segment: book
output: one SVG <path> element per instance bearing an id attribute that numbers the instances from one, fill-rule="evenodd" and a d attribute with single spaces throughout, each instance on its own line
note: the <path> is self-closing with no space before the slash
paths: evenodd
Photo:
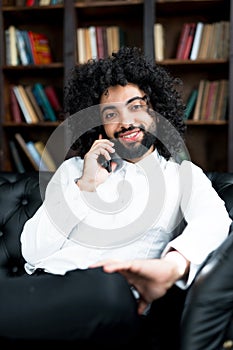
<path id="1" fill-rule="evenodd" d="M 222 21 L 220 22 L 221 26 L 221 33 L 222 39 L 220 39 L 221 44 L 221 50 L 218 56 L 223 59 L 229 60 L 230 50 L 230 22 L 228 21 Z M 218 48 L 220 48 L 219 45 Z"/>
<path id="2" fill-rule="evenodd" d="M 96 26 L 96 36 L 97 48 L 97 52 L 99 60 L 101 58 L 102 58 L 106 57 L 106 53 L 104 48 L 104 44 L 103 27 L 101 26 Z"/>
<path id="3" fill-rule="evenodd" d="M 200 109 L 200 118 L 201 120 L 205 120 L 206 110 L 207 106 L 208 94 L 209 94 L 210 82 L 209 80 L 205 80 L 204 88 L 202 98 Z"/>
<path id="4" fill-rule="evenodd" d="M 85 48 L 85 58 L 87 62 L 89 59 L 93 59 L 92 58 L 91 43 L 89 30 L 88 28 L 84 28 L 84 32 Z"/>
<path id="5" fill-rule="evenodd" d="M 95 26 L 90 26 L 88 29 L 88 31 L 90 39 L 91 56 L 92 59 L 96 59 L 98 57 L 97 50 L 96 32 L 96 30 Z"/>
<path id="6" fill-rule="evenodd" d="M 228 101 L 229 91 L 229 84 L 228 80 L 224 79 L 221 79 L 219 82 L 219 86 L 218 93 L 217 97 L 218 101 L 216 108 L 216 111 L 215 120 L 225 120 L 226 118 L 226 113 Z"/>
<path id="7" fill-rule="evenodd" d="M 18 101 L 14 92 L 13 85 L 11 85 L 9 86 L 10 102 L 10 109 L 12 117 L 12 120 L 17 123 L 22 123 L 20 122 L 24 121 L 24 120 L 21 109 L 19 105 Z"/>
<path id="8" fill-rule="evenodd" d="M 48 169 L 36 147 L 35 146 L 33 141 L 29 141 L 25 143 L 27 148 L 38 168 L 38 170 L 43 171 L 48 171 Z"/>
<path id="9" fill-rule="evenodd" d="M 193 120 L 195 121 L 200 120 L 201 114 L 201 108 L 203 96 L 203 92 L 205 87 L 206 80 L 202 79 L 201 79 L 198 86 L 198 92 L 195 106 L 193 114 Z"/>
<path id="10" fill-rule="evenodd" d="M 30 114 L 25 104 L 25 102 L 22 96 L 18 87 L 19 86 L 14 85 L 13 88 L 13 90 L 15 94 L 17 100 L 21 109 L 25 121 L 30 124 L 32 121 Z"/>
<path id="11" fill-rule="evenodd" d="M 20 30 L 16 29 L 16 41 L 18 53 L 20 59 L 20 63 L 23 65 L 28 65 L 30 62 L 30 58 L 29 60 L 28 56 L 25 43 L 24 38 Z"/>
<path id="12" fill-rule="evenodd" d="M 112 44 L 112 52 L 117 52 L 119 50 L 120 46 L 120 30 L 119 26 L 114 25 L 112 26 L 111 27 Z"/>
<path id="13" fill-rule="evenodd" d="M 189 97 L 186 105 L 185 114 L 185 119 L 188 120 L 186 119 L 191 119 L 192 113 L 194 111 L 194 107 L 197 99 L 198 94 L 198 90 L 197 89 L 193 89 Z"/>
<path id="14" fill-rule="evenodd" d="M 209 85 L 208 98 L 207 96 L 206 108 L 204 116 L 204 119 L 209 120 L 213 120 L 214 118 L 214 114 L 216 98 L 216 94 L 218 86 L 218 81 L 211 81 Z"/>
<path id="15" fill-rule="evenodd" d="M 34 169 L 34 170 L 38 171 L 39 169 L 39 168 L 33 157 L 31 155 L 26 144 L 26 142 L 20 133 L 15 133 L 15 135 L 14 135 L 17 142 L 21 149 L 24 153 Z"/>
<path id="16" fill-rule="evenodd" d="M 29 114 L 30 122 L 31 123 L 36 123 L 40 120 L 39 119 L 36 114 L 35 110 L 34 110 L 32 105 L 26 93 L 23 85 L 19 84 L 17 87 L 20 94 L 22 98 L 26 108 Z"/>
<path id="17" fill-rule="evenodd" d="M 9 29 L 7 29 L 4 31 L 5 39 L 5 57 L 6 65 L 11 65 L 11 57 L 10 40 L 10 36 Z"/>
<path id="18" fill-rule="evenodd" d="M 189 59 L 190 54 L 194 38 L 196 26 L 196 23 L 189 23 L 189 31 L 187 39 L 185 45 L 182 55 L 181 59 Z"/>
<path id="19" fill-rule="evenodd" d="M 162 61 L 164 58 L 164 28 L 162 24 L 160 23 L 156 23 L 154 26 L 154 41 L 155 59 L 157 61 Z"/>
<path id="20" fill-rule="evenodd" d="M 86 62 L 86 51 L 85 34 L 85 29 L 83 28 L 77 28 L 77 44 L 78 56 L 78 60 L 79 64 L 82 64 Z"/>
<path id="21" fill-rule="evenodd" d="M 209 46 L 209 42 L 211 33 L 211 30 L 212 24 L 206 23 L 204 26 L 201 41 L 197 59 L 206 59 L 207 57 L 208 50 Z"/>
<path id="22" fill-rule="evenodd" d="M 42 110 L 44 115 L 44 119 L 50 121 L 57 121 L 57 118 L 53 109 L 48 99 L 44 90 L 44 88 L 41 83 L 35 83 L 32 90 L 38 104 Z"/>
<path id="23" fill-rule="evenodd" d="M 40 107 L 37 102 L 35 97 L 32 91 L 32 87 L 31 85 L 27 85 L 26 87 L 25 85 L 25 91 L 37 116 L 38 117 L 38 121 L 44 121 L 44 116 Z"/>
<path id="24" fill-rule="evenodd" d="M 29 38 L 30 42 L 31 50 L 33 58 L 34 64 L 47 64 L 52 63 L 53 59 L 52 60 L 52 55 L 48 38 L 45 34 L 31 31 L 28 31 Z"/>
<path id="25" fill-rule="evenodd" d="M 182 27 L 182 28 L 179 39 L 177 47 L 176 56 L 177 59 L 182 59 L 188 36 L 189 35 L 190 25 L 189 23 L 184 23 Z"/>
<path id="26" fill-rule="evenodd" d="M 19 61 L 18 60 L 17 46 L 16 39 L 16 30 L 15 26 L 11 25 L 10 25 L 8 29 L 9 33 L 10 51 L 10 53 L 11 65 L 14 66 L 18 65 Z"/>
<path id="27" fill-rule="evenodd" d="M 25 48 L 27 54 L 28 60 L 28 64 L 34 64 L 33 54 L 32 53 L 30 41 L 28 33 L 29 32 L 25 30 L 21 30 L 21 34 L 24 40 Z"/>
<path id="28" fill-rule="evenodd" d="M 57 167 L 54 160 L 53 159 L 50 153 L 47 148 L 42 141 L 36 141 L 34 144 L 43 161 L 46 165 L 49 171 L 56 171 Z"/>
<path id="29" fill-rule="evenodd" d="M 208 49 L 207 51 L 206 58 L 212 58 L 210 59 L 216 58 L 217 54 L 217 46 L 219 45 L 219 41 L 217 44 L 216 40 L 217 36 L 218 22 L 213 22 L 215 23 L 212 23 L 209 36 Z"/>
<path id="30" fill-rule="evenodd" d="M 62 112 L 62 106 L 59 100 L 57 93 L 55 89 L 52 85 L 46 85 L 44 88 L 45 93 L 51 105 L 55 112 L 57 118 L 59 118 L 61 116 Z"/>
<path id="31" fill-rule="evenodd" d="M 16 170 L 20 173 L 24 173 L 25 172 L 25 168 L 21 159 L 17 148 L 14 141 L 12 140 L 10 140 L 9 143 L 10 150 L 15 166 Z"/>
<path id="32" fill-rule="evenodd" d="M 196 30 L 195 33 L 192 47 L 190 55 L 190 60 L 196 60 L 198 55 L 201 40 L 204 24 L 203 22 L 198 22 L 196 26 Z"/>

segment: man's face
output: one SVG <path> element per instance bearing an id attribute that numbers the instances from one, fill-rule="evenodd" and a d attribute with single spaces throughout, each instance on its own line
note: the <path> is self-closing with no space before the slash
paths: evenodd
<path id="1" fill-rule="evenodd" d="M 156 125 L 155 120 L 148 112 L 148 106 L 149 108 L 147 97 L 143 91 L 139 89 L 136 85 L 129 84 L 125 86 L 118 85 L 113 87 L 108 88 L 107 92 L 102 95 L 100 102 L 100 109 L 102 122 L 107 136 L 115 143 L 116 152 L 123 158 L 134 162 L 138 161 L 148 154 L 152 152 L 154 148 Z"/>

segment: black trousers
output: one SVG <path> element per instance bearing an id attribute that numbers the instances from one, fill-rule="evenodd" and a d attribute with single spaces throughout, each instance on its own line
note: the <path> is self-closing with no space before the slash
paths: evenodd
<path id="1" fill-rule="evenodd" d="M 0 278 L 0 301 L 1 305 L 0 316 L 0 345 L 7 344 L 16 349 L 20 345 L 48 344 L 55 345 L 69 342 L 69 348 L 82 349 L 90 348 L 91 345 L 100 345 L 102 349 L 124 349 L 141 344 L 148 349 L 163 349 L 163 336 L 168 339 L 169 330 L 168 323 L 174 325 L 178 329 L 177 315 L 172 311 L 167 322 L 166 313 L 163 308 L 169 303 L 176 305 L 170 296 L 174 294 L 172 288 L 166 297 L 154 303 L 148 316 L 142 317 L 137 314 L 137 303 L 125 278 L 118 273 L 108 274 L 102 271 L 102 267 L 94 269 L 70 271 L 64 276 L 41 273 L 10 278 L 5 277 L 1 284 Z M 160 332 L 163 327 L 165 332 Z M 162 347 L 159 346 L 162 340 Z"/>

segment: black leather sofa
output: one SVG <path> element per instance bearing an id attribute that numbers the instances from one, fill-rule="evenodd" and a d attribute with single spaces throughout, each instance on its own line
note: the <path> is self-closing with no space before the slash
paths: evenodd
<path id="1" fill-rule="evenodd" d="M 232 325 L 233 315 L 233 235 L 230 234 L 226 240 L 207 260 L 187 294 L 186 300 L 184 305 L 181 326 L 181 350 L 204 350 L 233 349 L 233 329 Z M 11 315 L 5 323 L 2 317 L 1 310 L 6 301 L 1 295 L 1 291 L 5 284 L 20 279 L 25 272 L 23 267 L 24 261 L 21 255 L 19 237 L 25 221 L 32 216 L 43 200 L 45 188 L 52 174 L 46 172 L 42 173 L 34 172 L 26 173 L 0 172 L 0 347 L 6 349 L 11 327 L 9 320 Z M 230 215 L 233 219 L 233 173 L 206 173 L 211 180 L 214 187 L 225 202 Z M 15 304 L 20 303 L 17 299 L 17 287 L 15 293 Z M 11 318 L 15 317 L 13 312 Z M 223 303 L 219 302 L 222 298 Z"/>

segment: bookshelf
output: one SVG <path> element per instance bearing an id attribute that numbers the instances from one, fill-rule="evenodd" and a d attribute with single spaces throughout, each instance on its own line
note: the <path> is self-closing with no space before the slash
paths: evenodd
<path id="1" fill-rule="evenodd" d="M 152 5 L 154 8 L 154 23 L 161 23 L 164 31 L 164 45 L 163 58 L 157 62 L 164 67 L 177 77 L 182 79 L 183 83 L 182 94 L 186 103 L 193 89 L 197 89 L 201 79 L 211 81 L 224 79 L 229 82 L 228 102 L 225 117 L 220 120 L 208 119 L 204 119 L 200 112 L 197 120 L 193 120 L 191 116 L 187 121 L 186 143 L 192 160 L 206 171 L 233 171 L 233 103 L 230 91 L 232 91 L 232 55 L 230 54 L 232 46 L 232 27 L 231 30 L 229 44 L 230 48 L 227 57 L 214 57 L 212 56 L 203 58 L 197 57 L 194 60 L 177 58 L 177 53 L 180 37 L 184 23 L 195 23 L 202 22 L 204 25 L 222 21 L 228 21 L 232 24 L 232 8 L 230 0 L 223 0 L 167 1 L 157 0 Z M 217 45 L 220 46 L 222 40 L 218 40 Z"/>
<path id="2" fill-rule="evenodd" d="M 0 43 L 3 48 L 0 53 L 0 170 L 10 170 L 14 169 L 9 143 L 16 133 L 21 133 L 26 140 L 46 142 L 54 131 L 61 123 L 62 118 L 56 121 L 47 121 L 29 124 L 24 122 L 15 123 L 12 118 L 10 107 L 10 88 L 12 84 L 30 85 L 38 82 L 44 85 L 53 85 L 59 93 L 61 103 L 67 75 L 72 66 L 79 63 L 79 56 L 78 51 L 80 43 L 77 38 L 77 30 L 80 28 L 117 26 L 121 32 L 121 43 L 128 45 L 142 47 L 147 55 L 155 58 L 154 48 L 155 44 L 154 23 L 162 23 L 164 30 L 164 58 L 157 62 L 183 81 L 183 96 L 186 101 L 194 88 L 197 88 L 201 79 L 212 80 L 225 79 L 229 80 L 229 90 L 232 91 L 233 77 L 233 62 L 232 53 L 229 58 L 181 59 L 176 58 L 177 47 L 183 24 L 187 22 L 195 22 L 212 23 L 217 21 L 226 20 L 232 22 L 233 15 L 230 0 L 131 0 L 123 1 L 113 0 L 105 1 L 99 0 L 65 1 L 57 5 L 39 6 L 16 6 L 16 0 L 0 0 Z M 211 120 L 186 120 L 187 128 L 186 141 L 191 159 L 205 170 L 210 171 L 233 171 L 233 105 L 232 98 L 229 92 L 228 105 L 226 119 L 217 121 Z M 18 65 L 14 66 L 6 64 L 5 30 L 11 25 L 22 30 L 31 30 L 42 32 L 48 36 L 53 57 L 52 63 L 44 64 Z M 50 18 L 57 18 L 53 23 Z M 233 38 L 232 27 L 230 37 Z M 230 49 L 233 46 L 230 39 Z"/>
<path id="3" fill-rule="evenodd" d="M 63 103 L 63 89 L 66 82 L 66 76 L 73 65 L 79 63 L 77 57 L 77 28 L 81 27 L 98 26 L 108 27 L 114 25 L 120 27 L 124 36 L 124 42 L 128 45 L 134 45 L 143 47 L 143 1 L 134 0 L 124 1 L 101 1 L 60 1 L 55 5 L 40 6 L 40 5 L 27 6 L 26 1 L 8 0 L 0 0 L 0 44 L 3 49 L 0 52 L 0 170 L 8 171 L 17 170 L 13 160 L 11 146 L 16 134 L 20 134 L 26 142 L 30 141 L 35 142 L 41 141 L 45 144 L 63 120 L 62 114 L 57 120 L 40 120 L 34 123 L 29 123 L 23 119 L 16 123 L 12 115 L 10 95 L 11 86 L 34 86 L 39 83 L 44 87 L 51 84 L 57 91 L 61 104 Z M 31 31 L 45 34 L 48 39 L 52 56 L 52 62 L 36 64 L 32 63 L 26 65 L 21 62 L 17 64 L 7 61 L 6 31 L 11 25 L 21 31 Z M 56 159 L 57 150 L 52 150 L 52 155 L 59 165 L 60 158 Z M 27 170 L 33 170 L 29 160 L 24 165 Z M 65 144 L 65 136 L 61 133 L 62 140 Z"/>

